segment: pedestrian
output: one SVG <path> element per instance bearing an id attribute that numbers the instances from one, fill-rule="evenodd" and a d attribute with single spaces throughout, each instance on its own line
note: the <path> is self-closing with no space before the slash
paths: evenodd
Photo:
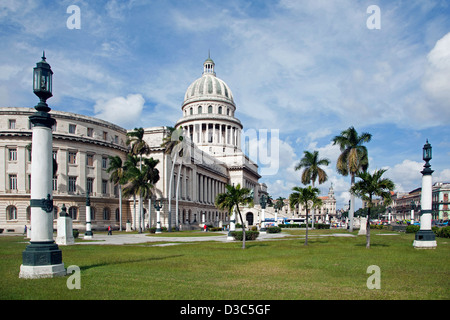
<path id="1" fill-rule="evenodd" d="M 112 229 L 110 225 L 108 227 L 108 235 L 112 235 Z"/>
<path id="2" fill-rule="evenodd" d="M 27 227 L 25 224 L 24 229 L 24 235 L 28 234 L 27 233 Z"/>
<path id="3" fill-rule="evenodd" d="M 204 224 L 204 232 L 208 231 L 207 230 L 207 226 L 208 225 Z"/>

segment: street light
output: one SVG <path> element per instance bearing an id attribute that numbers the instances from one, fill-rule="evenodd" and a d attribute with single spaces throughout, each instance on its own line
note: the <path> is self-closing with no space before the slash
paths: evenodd
<path id="1" fill-rule="evenodd" d="M 261 226 L 260 230 L 261 232 L 265 232 L 266 231 L 265 222 L 265 210 L 267 202 L 266 196 L 263 194 L 260 199 L 261 211 Z"/>
<path id="2" fill-rule="evenodd" d="M 411 203 L 411 223 L 413 226 L 414 222 L 414 214 L 416 206 L 414 200 L 412 200 Z"/>
<path id="3" fill-rule="evenodd" d="M 157 213 L 157 228 L 155 232 L 155 233 L 159 233 L 163 232 L 161 230 L 160 215 L 160 211 L 163 206 L 162 203 L 161 199 L 154 201 L 154 208 L 156 209 Z"/>
<path id="4" fill-rule="evenodd" d="M 32 175 L 30 196 L 31 218 L 31 239 L 30 243 L 22 254 L 23 262 L 20 268 L 19 278 L 36 278 L 62 276 L 66 274 L 62 258 L 62 253 L 58 246 L 53 239 L 53 210 L 52 187 L 53 166 L 52 155 L 52 127 L 56 121 L 49 114 L 50 109 L 45 101 L 52 96 L 52 77 L 53 73 L 50 66 L 46 61 L 45 52 L 33 71 L 33 91 L 40 100 L 35 107 L 36 112 L 29 117 L 32 126 L 32 152 L 31 175 Z"/>
<path id="5" fill-rule="evenodd" d="M 431 229 L 432 215 L 432 175 L 433 171 L 429 162 L 432 158 L 432 149 L 427 140 L 423 148 L 423 160 L 426 162 L 422 171 L 421 170 L 422 176 L 421 202 L 420 219 L 420 230 L 416 233 L 413 245 L 416 248 L 434 249 L 437 245 L 434 233 Z"/>

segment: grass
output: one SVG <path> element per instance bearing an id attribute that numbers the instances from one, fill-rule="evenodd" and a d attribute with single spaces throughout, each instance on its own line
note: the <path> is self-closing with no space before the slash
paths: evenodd
<path id="1" fill-rule="evenodd" d="M 365 249 L 365 236 L 351 237 L 330 237 L 337 230 L 309 230 L 308 246 L 304 245 L 304 230 L 285 230 L 293 237 L 284 240 L 270 241 L 247 241 L 247 249 L 242 250 L 240 242 L 206 242 L 186 243 L 163 247 L 139 245 L 114 246 L 110 245 L 83 245 L 61 246 L 65 266 L 76 265 L 81 268 L 81 290 L 68 290 L 66 283 L 69 277 L 26 280 L 18 277 L 22 259 L 21 255 L 27 244 L 23 236 L 1 236 L 0 242 L 0 300 L 48 299 L 81 300 L 100 299 L 209 300 L 254 300 L 271 299 L 281 300 L 318 299 L 349 300 L 374 299 L 381 300 L 450 299 L 450 240 L 437 238 L 438 246 L 433 250 L 419 250 L 413 248 L 414 234 L 378 235 L 387 232 L 371 231 L 371 249 Z M 378 265 L 381 271 L 381 289 L 368 290 L 366 284 L 369 275 L 366 268 L 371 265 Z"/>

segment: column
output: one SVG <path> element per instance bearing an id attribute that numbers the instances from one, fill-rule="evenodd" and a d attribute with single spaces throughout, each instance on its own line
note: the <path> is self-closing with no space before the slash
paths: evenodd
<path id="1" fill-rule="evenodd" d="M 30 243 L 22 253 L 23 262 L 20 268 L 19 278 L 46 278 L 58 276 L 64 276 L 66 273 L 62 259 L 62 253 L 58 246 L 53 239 L 53 214 L 52 181 L 53 166 L 52 155 L 52 133 L 51 128 L 56 121 L 48 114 L 50 108 L 41 106 L 42 100 L 36 108 L 37 112 L 30 117 L 30 121 L 33 123 L 32 136 L 32 154 L 31 173 L 32 177 L 30 195 L 31 193 L 30 207 L 31 205 L 31 239 Z"/>

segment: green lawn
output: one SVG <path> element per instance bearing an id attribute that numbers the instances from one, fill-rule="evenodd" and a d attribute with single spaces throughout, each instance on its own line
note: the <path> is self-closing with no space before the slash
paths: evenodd
<path id="1" fill-rule="evenodd" d="M 28 242 L 21 236 L 0 236 L 0 299 L 156 299 L 219 300 L 230 299 L 244 300 L 341 299 L 349 300 L 372 299 L 441 299 L 450 300 L 450 240 L 437 238 L 438 246 L 433 250 L 416 250 L 412 245 L 414 234 L 387 235 L 376 235 L 387 231 L 372 231 L 371 249 L 365 249 L 365 236 L 347 237 L 319 236 L 338 232 L 334 230 L 309 230 L 309 246 L 304 246 L 303 231 L 290 229 L 293 239 L 259 242 L 247 242 L 247 249 L 241 249 L 241 243 L 202 242 L 186 243 L 162 247 L 143 245 L 112 246 L 106 245 L 83 245 L 61 246 L 65 266 L 76 265 L 81 268 L 81 289 L 69 290 L 66 285 L 68 277 L 26 280 L 18 277 L 22 259 L 21 255 Z M 381 271 L 381 289 L 368 290 L 366 283 L 370 274 L 366 272 L 369 265 L 378 265 Z"/>

